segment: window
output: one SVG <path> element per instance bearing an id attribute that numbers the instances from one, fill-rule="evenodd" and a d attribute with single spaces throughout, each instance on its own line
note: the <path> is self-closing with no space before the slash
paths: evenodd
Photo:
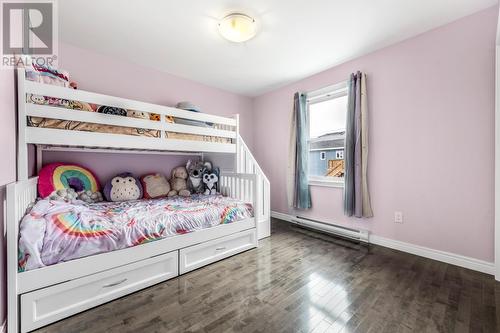
<path id="1" fill-rule="evenodd" d="M 308 93 L 307 108 L 308 106 L 310 128 L 309 147 L 309 179 L 311 185 L 339 186 L 343 186 L 344 168 L 344 155 L 345 129 L 347 109 L 347 82 L 316 91 Z"/>

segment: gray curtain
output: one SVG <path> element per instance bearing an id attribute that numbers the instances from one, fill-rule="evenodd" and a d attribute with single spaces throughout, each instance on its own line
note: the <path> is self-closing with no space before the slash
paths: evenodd
<path id="1" fill-rule="evenodd" d="M 309 121 L 306 102 L 306 94 L 300 93 L 296 93 L 294 97 L 294 104 L 291 121 L 291 131 L 289 152 L 290 151 L 288 166 L 288 196 L 289 202 L 294 208 L 301 209 L 307 209 L 311 208 L 311 200 L 308 182 L 308 165 L 309 151 L 308 147 L 309 129 Z"/>
<path id="2" fill-rule="evenodd" d="M 358 71 L 356 74 L 351 74 L 348 85 L 348 104 L 346 128 L 345 150 L 344 203 L 344 212 L 346 216 L 367 217 L 373 217 L 368 186 L 367 174 L 368 166 L 368 113 L 367 100 L 366 75 Z"/>

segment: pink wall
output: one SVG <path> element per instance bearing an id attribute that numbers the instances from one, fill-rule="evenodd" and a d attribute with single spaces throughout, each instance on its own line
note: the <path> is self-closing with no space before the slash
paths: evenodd
<path id="1" fill-rule="evenodd" d="M 96 177 L 100 180 L 102 187 L 109 180 L 117 174 L 123 172 L 131 172 L 138 177 L 147 173 L 154 172 L 161 172 L 170 178 L 170 173 L 173 168 L 180 165 L 185 165 L 188 159 L 199 160 L 198 156 L 167 155 L 123 154 L 89 153 L 67 152 L 63 153 L 57 152 L 45 152 L 43 161 L 44 163 L 59 162 L 76 163 L 89 168 L 94 171 Z"/>
<path id="2" fill-rule="evenodd" d="M 257 159 L 270 179 L 272 188 L 272 210 L 291 214 L 286 197 L 286 176 L 290 115 L 295 91 L 310 91 L 345 80 L 352 71 L 360 70 L 367 73 L 370 120 L 369 182 L 375 218 L 364 220 L 344 217 L 342 206 L 342 188 L 311 187 L 313 208 L 303 215 L 343 225 L 369 229 L 376 235 L 493 262 L 494 251 L 494 102 L 495 38 L 498 10 L 492 8 L 346 63 L 254 99 L 255 126 L 254 151 Z M 404 224 L 393 223 L 395 210 L 404 212 Z"/>
<path id="3" fill-rule="evenodd" d="M 241 121 L 241 134 L 247 144 L 253 147 L 252 104 L 251 98 L 238 95 L 192 81 L 103 55 L 60 42 L 59 47 L 59 67 L 69 71 L 72 80 L 77 81 L 80 89 L 158 104 L 170 106 L 175 106 L 176 102 L 188 100 L 201 108 L 204 113 L 227 116 L 240 113 Z"/>

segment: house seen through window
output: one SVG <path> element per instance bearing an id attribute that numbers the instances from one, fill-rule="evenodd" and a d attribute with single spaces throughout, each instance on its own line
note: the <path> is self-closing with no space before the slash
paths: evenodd
<path id="1" fill-rule="evenodd" d="M 308 93 L 308 107 L 310 128 L 309 149 L 309 178 L 311 182 L 342 182 L 344 175 L 344 153 L 345 131 L 347 108 L 347 88 L 344 83 L 334 88 Z"/>

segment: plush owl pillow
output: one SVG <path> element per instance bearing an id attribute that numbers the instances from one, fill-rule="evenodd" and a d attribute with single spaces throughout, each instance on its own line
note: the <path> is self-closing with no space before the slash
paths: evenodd
<path id="1" fill-rule="evenodd" d="M 143 195 L 143 190 L 140 181 L 129 172 L 125 172 L 118 175 L 112 178 L 105 186 L 103 191 L 107 201 L 111 201 L 115 202 L 120 201 L 125 201 L 141 199 Z"/>
<path id="2" fill-rule="evenodd" d="M 144 198 L 150 199 L 155 198 L 166 197 L 170 190 L 170 185 L 166 178 L 163 174 L 157 173 L 147 174 L 141 177 L 141 183 L 143 190 Z"/>

